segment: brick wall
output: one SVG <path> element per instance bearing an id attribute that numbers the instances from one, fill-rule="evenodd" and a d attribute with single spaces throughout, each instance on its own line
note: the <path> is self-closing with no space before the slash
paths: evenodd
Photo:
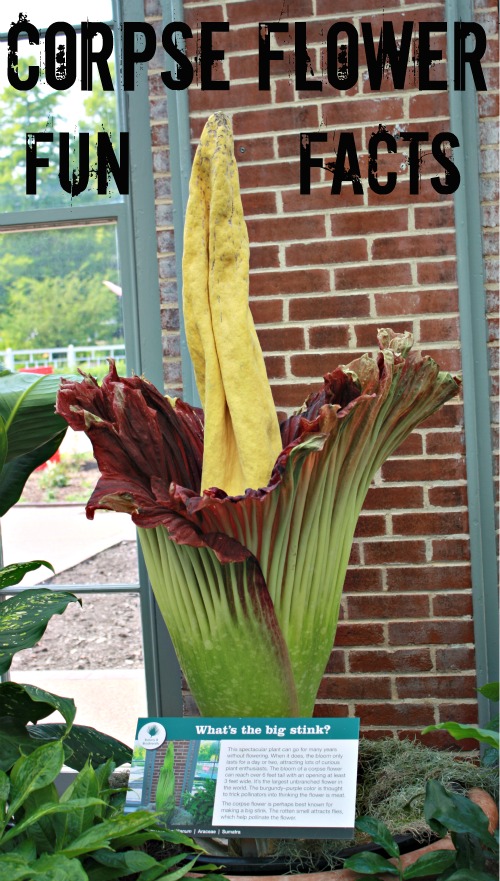
<path id="1" fill-rule="evenodd" d="M 326 371 L 375 346 L 377 326 L 412 330 L 422 349 L 448 370 L 461 369 L 453 196 L 436 194 L 429 180 L 440 171 L 425 144 L 418 196 L 409 193 L 408 147 L 398 135 L 408 130 L 436 133 L 450 129 L 447 90 L 419 91 L 410 70 L 404 91 L 392 89 L 391 80 L 384 77 L 381 92 L 371 92 L 361 49 L 359 81 L 345 94 L 325 84 L 322 91 L 295 91 L 293 72 L 293 21 L 306 21 L 308 49 L 315 79 L 321 79 L 326 33 L 334 18 L 349 21 L 361 32 L 361 21 L 371 22 L 376 35 L 384 17 L 401 25 L 404 20 L 444 21 L 444 2 L 386 0 L 383 16 L 374 0 L 338 0 L 333 17 L 330 0 L 216 0 L 207 7 L 201 0 L 184 0 L 185 16 L 196 36 L 189 44 L 192 58 L 198 50 L 199 20 L 230 21 L 230 32 L 213 36 L 214 48 L 225 48 L 225 60 L 216 67 L 214 77 L 230 79 L 230 91 L 203 91 L 195 83 L 188 89 L 193 147 L 210 112 L 223 108 L 232 116 L 243 201 L 251 244 L 251 303 L 278 411 L 283 414 L 298 406 Z M 452 401 L 417 430 L 382 468 L 369 492 L 354 542 L 335 647 L 318 697 L 317 715 L 359 714 L 365 736 L 417 734 L 424 725 L 451 718 L 461 721 L 476 720 L 475 676 L 462 405 Z M 176 390 L 181 387 L 171 201 L 168 180 L 168 153 L 165 96 L 160 92 L 151 95 L 156 177 L 159 254 L 167 387 Z M 344 184 L 340 195 L 331 196 L 331 173 L 313 168 L 310 196 L 299 194 L 299 132 L 326 130 L 329 142 L 313 146 L 313 153 L 332 161 L 341 131 L 352 131 L 358 151 L 363 194 L 354 194 L 351 183 Z M 381 123 L 398 139 L 398 154 L 380 162 L 380 173 L 396 169 L 399 180 L 391 196 L 372 193 L 366 183 L 368 139 Z M 277 34 L 273 45 L 285 48 L 285 60 L 273 62 L 270 92 L 257 89 L 257 21 L 289 21 L 290 34 Z M 489 164 L 484 167 L 485 220 L 494 231 L 493 183 Z M 145 0 L 149 20 L 161 27 L 158 1 Z M 491 95 L 480 96 L 485 124 L 491 120 Z M 445 62 L 432 68 L 431 79 L 446 79 Z M 487 157 L 492 127 L 484 128 L 482 154 Z M 489 17 L 488 4 L 477 2 L 479 19 Z M 431 38 L 447 55 L 445 34 Z M 490 45 L 487 77 L 495 76 Z M 163 69 L 161 52 L 151 71 Z M 446 743 L 446 736 L 438 734 L 433 742 Z"/>

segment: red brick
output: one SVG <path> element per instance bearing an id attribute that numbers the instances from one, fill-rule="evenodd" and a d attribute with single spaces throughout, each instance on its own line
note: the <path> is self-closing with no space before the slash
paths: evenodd
<path id="1" fill-rule="evenodd" d="M 341 718 L 345 718 L 349 716 L 349 707 L 347 704 L 329 703 L 317 703 L 314 708 L 313 716 L 317 718 L 332 717 Z"/>
<path id="2" fill-rule="evenodd" d="M 393 521 L 393 530 L 395 535 L 421 535 L 425 536 L 437 534 L 446 534 L 467 533 L 467 517 L 465 512 L 453 512 L 449 511 L 445 513 L 434 513 L 424 512 L 416 514 L 394 514 L 392 519 Z"/>
<path id="3" fill-rule="evenodd" d="M 454 208 L 453 204 L 443 204 L 435 206 L 415 207 L 415 225 L 416 229 L 433 229 L 437 228 L 441 229 L 454 226 Z"/>
<path id="4" fill-rule="evenodd" d="M 414 430 L 392 454 L 394 456 L 409 456 L 418 455 L 423 452 L 423 443 L 422 436 L 419 431 Z"/>
<path id="5" fill-rule="evenodd" d="M 234 143 L 234 150 L 238 165 L 248 162 L 253 162 L 269 160 L 274 158 L 274 147 L 272 138 L 268 137 L 257 138 L 250 136 L 246 138 L 235 138 Z"/>
<path id="6" fill-rule="evenodd" d="M 290 301 L 290 320 L 307 320 L 337 318 L 355 318 L 369 315 L 370 307 L 369 297 L 365 294 L 357 294 L 353 296 L 341 296 L 333 292 L 329 297 L 296 298 Z"/>
<path id="7" fill-rule="evenodd" d="M 436 650 L 436 668 L 438 672 L 449 672 L 475 669 L 475 652 L 473 648 L 463 647 L 450 647 Z"/>
<path id="8" fill-rule="evenodd" d="M 411 618 L 423 618 L 428 617 L 430 612 L 429 597 L 424 594 L 406 594 L 399 596 L 392 594 L 383 594 L 368 596 L 352 596 L 348 598 L 348 614 L 349 620 L 360 620 L 368 618 L 372 620 L 380 619 Z"/>
<path id="9" fill-rule="evenodd" d="M 445 703 L 439 703 L 438 712 L 442 721 L 447 721 L 451 719 L 455 720 L 463 724 L 477 724 L 478 718 L 478 708 L 477 701 L 475 700 L 470 703 L 464 701 Z M 477 741 L 475 741 L 475 749 L 478 746 Z"/>
<path id="10" fill-rule="evenodd" d="M 437 595 L 433 600 L 433 614 L 437 617 L 464 617 L 472 615 L 472 597 L 468 592 L 464 592 L 457 594 L 449 592 Z"/>
<path id="11" fill-rule="evenodd" d="M 263 187 L 296 186 L 298 189 L 299 183 L 299 160 L 295 163 L 283 163 L 241 164 L 239 167 L 239 175 L 240 185 L 242 189 L 255 189 Z"/>
<path id="12" fill-rule="evenodd" d="M 417 267 L 417 276 L 419 284 L 437 284 L 452 283 L 456 282 L 456 264 L 455 260 L 443 260 L 436 262 L 427 262 L 419 263 Z"/>
<path id="13" fill-rule="evenodd" d="M 384 626 L 381 624 L 367 624 L 344 622 L 339 622 L 337 629 L 335 641 L 335 646 L 350 646 L 373 645 L 382 644 L 384 641 Z"/>
<path id="14" fill-rule="evenodd" d="M 444 116 L 443 131 L 447 130 L 446 122 L 448 121 L 449 111 L 448 96 L 446 92 L 433 92 L 425 91 L 410 97 L 410 116 L 412 120 L 418 119 L 429 120 Z M 419 130 L 425 131 L 425 121 L 419 128 Z M 416 130 L 413 124 L 410 129 Z"/>
<path id="15" fill-rule="evenodd" d="M 325 325 L 310 328 L 309 333 L 309 344 L 310 348 L 328 348 L 330 349 L 342 347 L 347 347 L 349 343 L 349 332 L 346 325 L 339 325 L 325 324 Z"/>
<path id="16" fill-rule="evenodd" d="M 423 504 L 423 491 L 421 487 L 409 486 L 411 487 L 396 487 L 386 486 L 382 487 L 374 486 L 369 489 L 363 508 L 371 510 L 389 510 L 397 508 L 401 509 L 408 508 L 421 508 Z"/>
<path id="17" fill-rule="evenodd" d="M 314 269 L 316 270 L 295 270 L 285 273 L 281 272 L 265 272 L 252 274 L 250 278 L 250 292 L 252 296 L 261 295 L 269 296 L 313 292 L 328 292 L 330 288 L 330 276 L 327 270 Z"/>
<path id="18" fill-rule="evenodd" d="M 262 133 L 287 130 L 296 128 L 298 132 L 311 130 L 317 128 L 319 122 L 317 105 L 302 103 L 289 108 L 272 108 L 261 110 L 248 110 L 244 112 L 236 112 L 233 117 L 233 125 L 235 133 L 239 137 L 251 133 Z"/>
<path id="19" fill-rule="evenodd" d="M 247 218 L 252 215 L 271 214 L 276 213 L 276 197 L 275 193 L 261 190 L 255 193 L 242 193 L 242 201 L 245 217 Z"/>
<path id="20" fill-rule="evenodd" d="M 409 284 L 411 280 L 411 269 L 409 264 L 403 263 L 396 266 L 392 264 L 384 264 L 350 268 L 344 267 L 335 271 L 335 289 L 340 290 L 351 290 L 370 288 L 386 288 Z"/>
<path id="21" fill-rule="evenodd" d="M 390 568 L 387 572 L 387 586 L 389 590 L 398 591 L 406 591 L 425 590 L 429 591 L 450 590 L 470 589 L 471 585 L 470 566 L 466 564 L 462 565 L 414 566 L 410 568 Z"/>
<path id="22" fill-rule="evenodd" d="M 219 4 L 208 4 L 207 6 L 203 6 L 202 10 L 198 8 L 191 8 L 186 5 L 185 16 L 185 20 L 190 26 L 192 30 L 199 28 L 201 18 L 200 13 L 201 11 L 203 14 L 203 20 L 210 21 L 219 22 L 224 20 L 224 15 L 222 6 Z"/>
<path id="23" fill-rule="evenodd" d="M 360 558 L 359 543 L 355 541 L 352 543 L 348 564 L 352 566 L 360 564 Z"/>
<path id="24" fill-rule="evenodd" d="M 264 360 L 268 377 L 271 379 L 282 378 L 286 378 L 286 371 L 285 358 L 278 356 L 266 356 Z"/>
<path id="25" fill-rule="evenodd" d="M 477 748 L 477 742 L 470 740 L 463 740 L 458 742 L 451 737 L 446 731 L 435 731 L 422 735 L 421 728 L 417 730 L 408 729 L 404 732 L 398 732 L 397 737 L 402 740 L 407 738 L 421 743 L 428 747 L 438 750 L 453 750 L 454 753 L 468 753 Z"/>
<path id="26" fill-rule="evenodd" d="M 453 428 L 457 426 L 463 426 L 463 408 L 461 403 L 455 399 L 447 403 L 421 424 L 423 428 Z"/>
<path id="27" fill-rule="evenodd" d="M 324 673 L 337 674 L 344 673 L 346 669 L 346 653 L 341 650 L 335 650 L 331 652 L 327 666 Z"/>
<path id="28" fill-rule="evenodd" d="M 429 491 L 429 501 L 432 506 L 439 507 L 458 507 L 467 505 L 467 488 L 463 485 L 453 485 L 451 486 L 444 486 L 432 487 Z"/>
<path id="29" fill-rule="evenodd" d="M 214 39 L 214 46 L 217 45 L 217 48 L 224 48 L 226 55 L 235 53 L 248 52 L 254 53 L 258 46 L 258 23 L 252 23 L 249 27 L 230 28 L 229 32 L 219 35 L 225 39 L 224 45 L 220 42 L 216 44 Z M 203 12 L 203 19 L 205 17 Z M 232 23 L 229 18 L 230 24 Z"/>
<path id="30" fill-rule="evenodd" d="M 307 215 L 293 217 L 259 218 L 251 220 L 247 223 L 250 242 L 289 241 L 291 237 L 298 239 L 323 237 L 325 233 L 324 217 L 312 217 Z"/>
<path id="31" fill-rule="evenodd" d="M 281 11 L 281 3 L 273 2 L 269 0 L 246 0 L 246 2 L 229 2 L 227 5 L 227 11 L 228 19 L 231 23 L 238 24 L 242 24 L 254 20 L 258 22 L 270 21 L 278 21 Z M 312 15 L 312 4 L 311 0 L 294 0 L 291 5 L 290 11 L 287 15 L 293 15 L 294 19 L 305 17 Z"/>
<path id="32" fill-rule="evenodd" d="M 261 105 L 270 103 L 271 97 L 269 92 L 259 91 L 257 83 L 247 83 L 237 84 L 231 83 L 229 89 L 217 91 L 216 105 L 218 110 L 223 110 L 229 108 L 241 108 L 245 103 L 251 105 Z M 191 112 L 204 111 L 208 106 L 207 91 L 202 91 L 201 88 L 192 87 L 189 91 L 189 102 Z M 214 80 L 222 80 L 226 78 L 221 71 L 213 75 Z M 256 158 L 266 158 L 257 153 Z M 240 159 L 240 154 L 236 151 L 236 156 Z M 259 143 L 260 139 L 256 139 L 255 143 Z M 214 47 L 217 47 L 214 39 Z"/>
<path id="33" fill-rule="evenodd" d="M 259 328 L 258 335 L 261 346 L 264 351 L 280 351 L 299 350 L 304 348 L 304 331 L 302 328 L 292 327 L 286 325 L 280 328 Z"/>
<path id="34" fill-rule="evenodd" d="M 466 479 L 465 461 L 456 459 L 445 460 L 438 458 L 434 459 L 428 458 L 424 460 L 407 460 L 394 458 L 386 461 L 382 467 L 382 478 L 387 481 L 406 482 L 425 482 L 445 479 L 450 481 Z M 445 465 L 446 473 L 442 472 Z"/>
<path id="35" fill-rule="evenodd" d="M 461 699 L 474 697 L 476 690 L 476 677 L 456 676 L 441 676 L 396 677 L 396 685 L 398 696 L 403 699 L 414 698 L 451 698 L 455 697 Z"/>
<path id="36" fill-rule="evenodd" d="M 429 179 L 424 178 L 420 182 L 419 190 L 418 194 L 411 194 L 408 180 L 400 179 L 392 192 L 387 194 L 380 194 L 374 193 L 370 188 L 368 191 L 368 206 L 376 208 L 381 212 L 393 205 L 401 205 L 414 206 L 418 204 L 427 203 L 443 202 L 451 200 L 449 196 L 445 194 L 437 194 L 431 184 Z"/>
<path id="37" fill-rule="evenodd" d="M 334 210 L 343 210 L 349 207 L 363 205 L 363 194 L 355 194 L 351 186 L 347 187 L 343 187 L 340 195 L 331 195 L 331 183 L 327 181 L 320 186 L 312 186 L 310 194 L 304 194 L 299 196 L 301 205 L 304 209 L 309 211 L 328 212 Z M 285 213 L 297 211 L 297 188 L 293 191 L 287 192 L 283 192 L 283 208 Z"/>
<path id="38" fill-rule="evenodd" d="M 279 267 L 279 250 L 278 246 L 258 246 L 250 248 L 250 269 L 254 269 L 275 268 Z"/>
<path id="39" fill-rule="evenodd" d="M 322 681 L 318 693 L 318 699 L 336 700 L 340 699 L 357 700 L 369 698 L 370 700 L 385 699 L 390 699 L 391 695 L 391 683 L 389 678 L 373 677 L 368 678 L 356 677 L 325 676 Z"/>
<path id="40" fill-rule="evenodd" d="M 419 341 L 421 345 L 429 341 L 458 341 L 460 338 L 458 315 L 456 318 L 450 315 L 446 318 L 440 319 L 434 318 L 426 320 L 421 320 Z"/>
<path id="41" fill-rule="evenodd" d="M 353 354 L 347 352 L 334 354 L 330 353 L 308 353 L 292 355 L 291 359 L 291 371 L 294 376 L 317 378 L 324 376 L 327 372 L 331 372 L 340 363 L 348 363 L 353 358 Z"/>
<path id="42" fill-rule="evenodd" d="M 283 301 L 279 299 L 268 300 L 260 299 L 250 301 L 250 309 L 255 323 L 276 323 L 282 320 L 283 314 Z"/>
<path id="43" fill-rule="evenodd" d="M 317 264 L 321 265 L 330 264 L 334 265 L 344 262 L 361 262 L 367 260 L 368 255 L 366 241 L 351 241 L 347 246 L 345 242 L 329 241 L 324 241 L 307 244 L 295 244 L 286 248 L 286 262 L 287 266 Z M 290 230 L 290 219 L 288 223 Z"/>
<path id="44" fill-rule="evenodd" d="M 404 115 L 403 98 L 392 96 L 382 100 L 376 97 L 351 99 L 347 100 L 337 99 L 329 103 L 322 103 L 322 116 L 326 127 L 337 129 L 341 127 L 350 129 L 356 122 L 366 124 L 367 120 L 373 119 L 374 125 L 385 124 L 392 120 L 396 121 L 402 119 Z M 360 145 L 358 144 L 358 156 Z"/>
<path id="45" fill-rule="evenodd" d="M 385 534 L 386 531 L 385 516 L 369 515 L 362 513 L 358 519 L 355 534 L 356 537 L 375 536 L 380 536 Z"/>
<path id="46" fill-rule="evenodd" d="M 374 239 L 372 250 L 372 256 L 374 260 L 406 259 L 445 256 L 455 253 L 455 234 L 429 235 L 418 235 L 413 234 L 405 236 L 393 236 Z"/>
<path id="47" fill-rule="evenodd" d="M 423 289 L 401 293 L 393 293 L 375 294 L 376 313 L 381 316 L 386 315 L 400 315 L 402 310 L 409 315 L 416 315 L 420 313 L 447 312 L 456 312 L 458 308 L 458 290 L 424 290 Z"/>
<path id="48" fill-rule="evenodd" d="M 380 321 L 373 323 L 356 324 L 355 328 L 356 339 L 358 347 L 377 347 L 377 332 L 380 327 Z M 389 328 L 396 332 L 400 332 L 409 331 L 413 333 L 414 326 L 412 321 L 408 319 L 399 319 L 396 321 L 384 321 L 384 327 Z"/>
<path id="49" fill-rule="evenodd" d="M 365 542 L 364 549 L 365 559 L 366 563 L 371 564 L 377 563 L 383 565 L 399 562 L 410 563 L 426 562 L 426 550 L 424 541 L 402 541 L 398 539 L 389 539 L 372 542 Z"/>
<path id="50" fill-rule="evenodd" d="M 345 20 L 344 15 L 351 12 L 356 13 L 363 10 L 380 9 L 380 0 L 342 0 L 341 10 L 338 10 L 338 16 L 342 15 L 342 20 Z M 332 15 L 332 7 L 331 0 L 317 0 L 317 15 Z"/>
<path id="51" fill-rule="evenodd" d="M 422 728 L 430 723 L 429 714 L 429 706 L 422 704 L 380 702 L 373 704 L 355 704 L 355 715 L 361 718 L 361 726 L 375 725 L 379 726 L 386 725 L 390 725 L 400 727 L 413 725 Z"/>
<path id="52" fill-rule="evenodd" d="M 294 384 L 271 384 L 271 389 L 274 401 L 276 407 L 292 407 L 297 408 L 301 406 L 310 393 L 311 389 L 310 384 L 304 383 L 298 383 Z"/>
<path id="53" fill-rule="evenodd" d="M 444 455 L 463 454 L 464 450 L 464 439 L 462 431 L 443 431 L 435 432 L 429 431 L 426 435 L 426 451 L 427 455 Z"/>
<path id="54" fill-rule="evenodd" d="M 254 53 L 247 55 L 243 55 L 239 54 L 229 58 L 229 75 L 230 83 L 237 79 L 258 79 L 258 55 Z"/>
<path id="55" fill-rule="evenodd" d="M 381 650 L 351 651 L 349 655 L 349 668 L 351 673 L 404 673 L 427 672 L 432 671 L 433 665 L 430 650 L 423 648 L 421 649 L 405 649 L 390 651 Z"/>
<path id="56" fill-rule="evenodd" d="M 474 631 L 472 622 L 449 620 L 438 621 L 389 622 L 389 644 L 406 646 L 422 644 L 441 645 L 472 643 L 474 638 Z"/>
<path id="57" fill-rule="evenodd" d="M 470 546 L 467 539 L 446 539 L 432 541 L 432 559 L 435 561 L 466 561 L 470 559 Z"/>
<path id="58" fill-rule="evenodd" d="M 344 585 L 344 590 L 346 593 L 358 591 L 369 591 L 367 590 L 380 591 L 382 588 L 382 573 L 381 569 L 367 567 L 366 565 L 359 569 L 348 569 Z"/>
<path id="59" fill-rule="evenodd" d="M 379 211 L 363 211 L 346 211 L 341 214 L 335 213 L 331 215 L 331 232 L 334 237 L 364 235 L 381 232 L 381 220 Z M 408 229 L 408 212 L 404 209 L 393 209 L 384 213 L 384 231 L 390 234 Z"/>

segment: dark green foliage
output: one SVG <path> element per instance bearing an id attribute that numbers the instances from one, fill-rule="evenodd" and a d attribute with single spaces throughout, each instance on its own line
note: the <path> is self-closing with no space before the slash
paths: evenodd
<path id="1" fill-rule="evenodd" d="M 194 794 L 185 794 L 184 799 L 184 807 L 193 817 L 196 823 L 202 825 L 211 824 L 212 820 L 214 804 L 216 780 L 206 780 L 203 784 Z"/>

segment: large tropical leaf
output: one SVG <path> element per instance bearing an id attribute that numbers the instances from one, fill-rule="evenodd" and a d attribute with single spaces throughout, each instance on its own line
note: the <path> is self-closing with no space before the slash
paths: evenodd
<path id="1" fill-rule="evenodd" d="M 48 623 L 53 614 L 61 614 L 70 602 L 81 602 L 73 593 L 53 591 L 46 588 L 39 588 L 24 591 L 0 603 L 0 673 L 6 672 L 9 668 L 15 653 L 35 645 L 42 637 Z"/>
<path id="2" fill-rule="evenodd" d="M 76 709 L 73 699 L 60 697 L 33 685 L 26 685 L 11 681 L 0 684 L 0 717 L 13 717 L 21 724 L 25 725 L 29 722 L 35 722 L 50 715 L 56 710 L 65 718 L 66 725 L 62 725 L 61 737 L 68 732 L 73 722 L 76 713 Z"/>
<path id="3" fill-rule="evenodd" d="M 65 737 L 65 744 L 72 752 L 71 756 L 66 758 L 66 764 L 73 769 L 80 771 L 85 765 L 88 760 L 94 769 L 111 759 L 118 765 L 130 761 L 133 749 L 122 742 L 91 727 L 80 725 L 74 725 Z M 40 725 L 29 726 L 27 730 L 31 739 L 38 743 L 47 742 L 61 738 L 64 734 L 64 725 L 57 723 L 48 723 Z"/>
<path id="4" fill-rule="evenodd" d="M 54 572 L 54 570 L 51 564 L 42 560 L 36 560 L 27 562 L 11 564 L 0 570 L 0 590 L 17 584 L 21 582 L 25 574 L 30 571 L 33 571 L 42 566 L 45 566 L 49 568 Z"/>
<path id="5" fill-rule="evenodd" d="M 34 470 L 53 456 L 59 447 L 65 435 L 65 430 L 57 433 L 45 443 L 5 464 L 0 472 L 0 518 L 19 500 L 27 480 Z"/>
<path id="6" fill-rule="evenodd" d="M 30 452 L 44 444 L 66 429 L 65 421 L 56 414 L 54 408 L 60 377 L 56 375 L 43 375 L 28 373 L 12 373 L 0 376 L 0 413 L 7 436 L 8 447 L 6 461 L 9 462 L 18 457 Z"/>

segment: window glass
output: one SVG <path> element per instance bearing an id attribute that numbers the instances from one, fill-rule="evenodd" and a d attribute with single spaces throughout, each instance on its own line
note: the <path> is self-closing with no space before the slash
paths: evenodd
<path id="1" fill-rule="evenodd" d="M 115 224 L 100 224 L 75 227 L 62 227 L 0 234 L 0 350 L 44 349 L 44 363 L 68 373 L 68 362 L 61 354 L 50 350 L 72 346 L 76 348 L 70 367 L 85 366 L 86 362 L 84 347 L 112 345 L 122 347 L 105 355 L 114 354 L 122 361 L 124 357 L 122 313 Z M 16 361 L 15 368 L 35 366 L 19 357 Z"/>
<path id="2" fill-rule="evenodd" d="M 96 63 L 92 68 L 92 91 L 81 89 L 81 35 L 76 33 L 77 61 L 75 84 L 66 89 L 52 88 L 45 80 L 42 39 L 41 48 L 22 38 L 18 42 L 19 78 L 25 81 L 30 66 L 39 67 L 38 82 L 29 89 L 21 89 L 9 84 L 6 77 L 1 79 L 4 86 L 0 90 L 0 210 L 4 212 L 56 207 L 102 203 L 103 197 L 114 200 L 122 200 L 127 178 L 127 168 L 120 172 L 120 148 L 115 54 L 111 55 L 107 63 L 114 90 L 104 90 Z M 37 135 L 29 164 L 35 184 L 31 182 L 27 167 L 27 134 Z M 7 43 L 5 38 L 0 41 L 0 69 L 7 69 Z M 95 36 L 92 46 L 98 51 L 103 38 Z M 57 39 L 57 45 L 66 46 L 66 37 L 61 34 Z M 106 164 L 106 150 L 111 157 Z M 102 146 L 97 150 L 99 138 Z"/>
<path id="3" fill-rule="evenodd" d="M 39 29 L 45 28 L 53 22 L 61 20 L 75 25 L 84 20 L 97 21 L 108 21 L 112 19 L 112 5 L 111 0 L 85 0 L 85 2 L 74 2 L 68 3 L 68 0 L 46 0 L 42 3 L 38 0 L 24 0 L 17 8 L 14 4 L 3 4 L 3 9 L 0 9 L 0 33 L 6 33 L 13 22 L 18 20 L 19 10 Z"/>

